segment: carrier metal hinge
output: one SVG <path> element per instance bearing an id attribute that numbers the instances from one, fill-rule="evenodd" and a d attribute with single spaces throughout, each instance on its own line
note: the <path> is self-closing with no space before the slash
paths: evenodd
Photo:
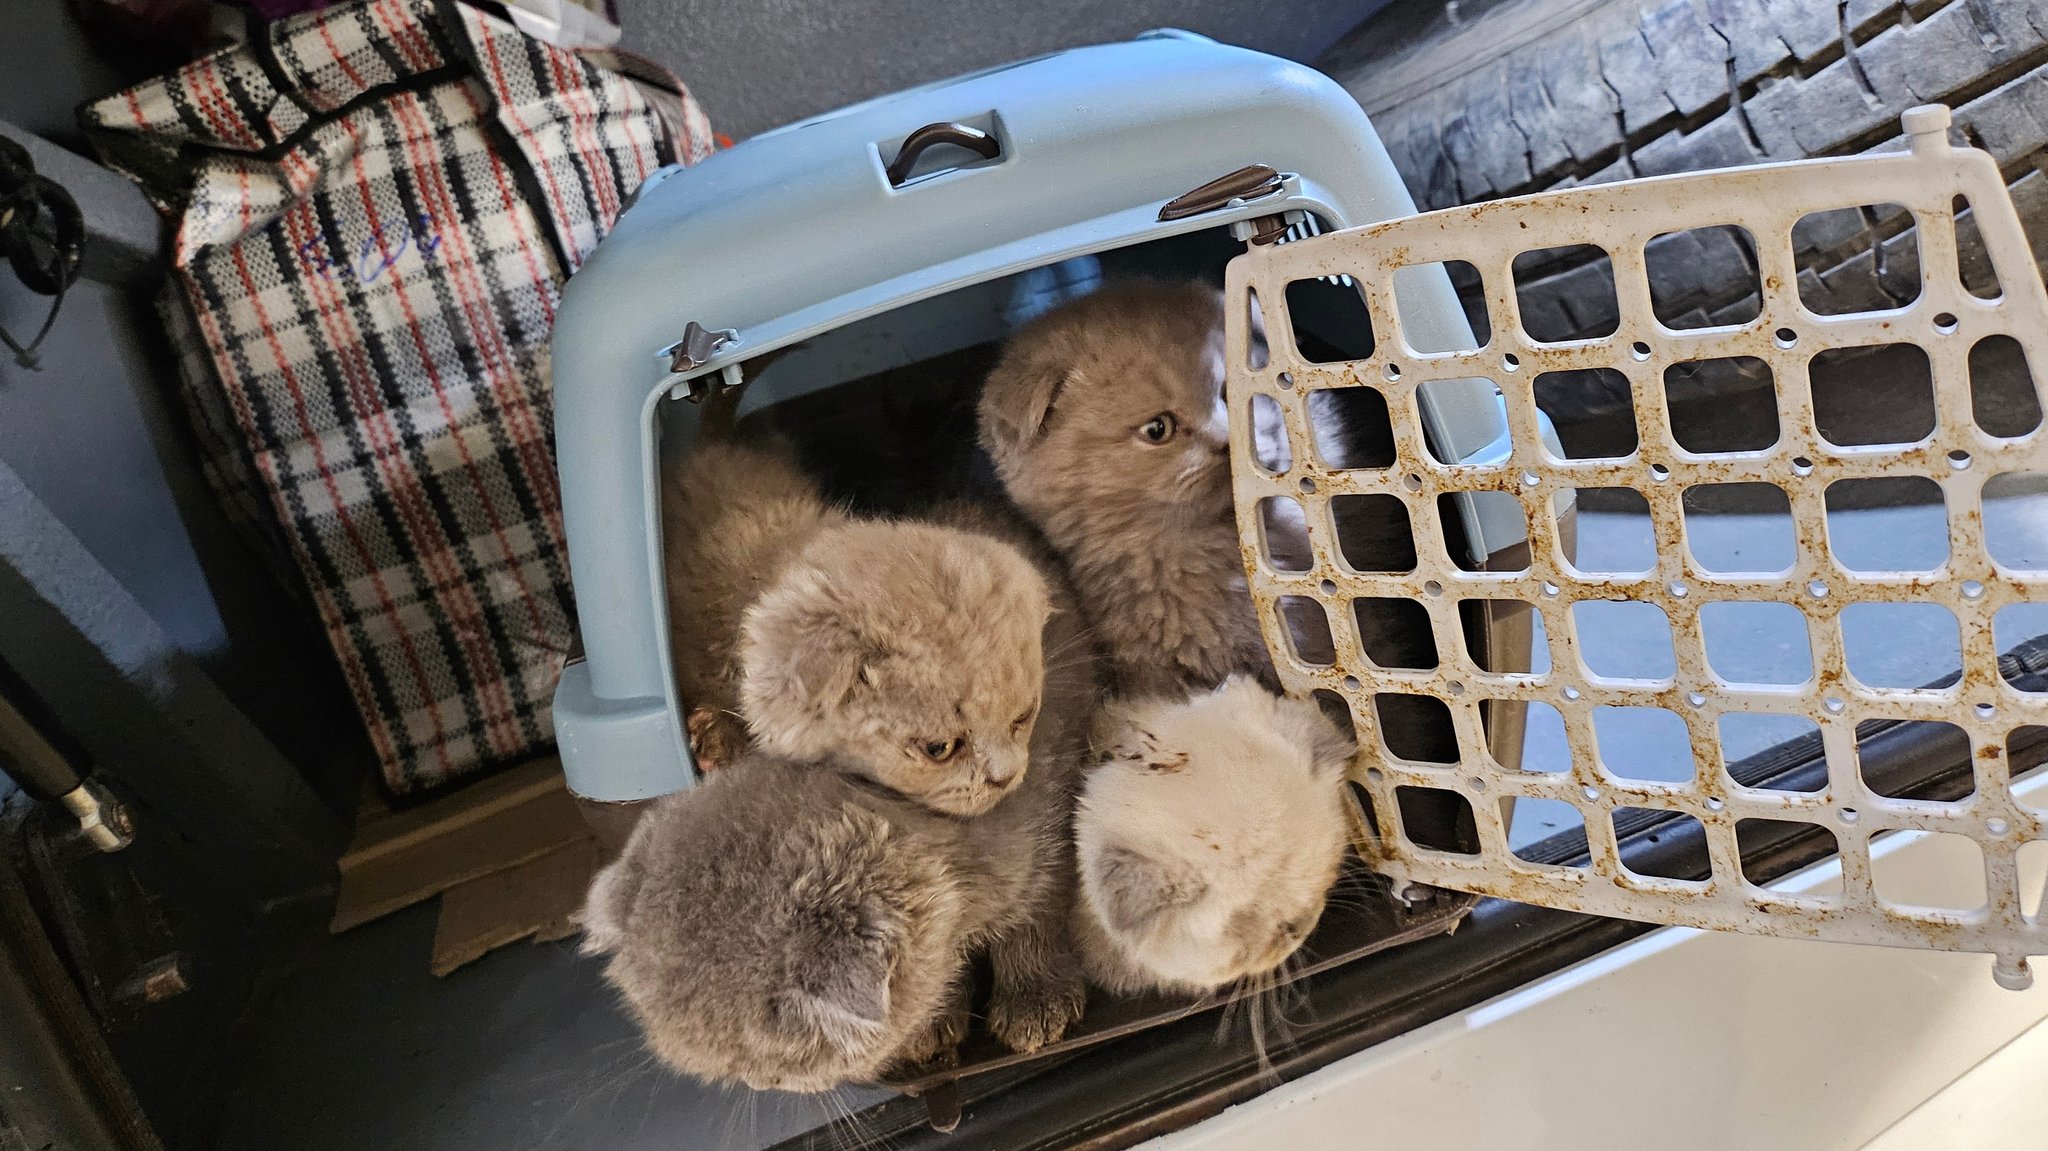
<path id="1" fill-rule="evenodd" d="M 1249 165 L 1204 184 L 1170 201 L 1162 207 L 1157 217 L 1160 222 L 1182 219 L 1248 203 L 1298 189 L 1299 179 L 1293 174 L 1280 172 L 1267 165 Z M 1230 228 L 1234 237 L 1255 245 L 1270 244 L 1282 238 L 1293 225 L 1300 223 L 1306 214 L 1297 210 L 1233 222 Z"/>
<path id="2" fill-rule="evenodd" d="M 710 330 L 693 320 L 687 325 L 682 339 L 662 349 L 659 354 L 668 359 L 669 370 L 673 373 L 690 371 L 704 366 L 721 349 L 740 340 L 737 329 Z M 708 392 L 712 377 L 706 375 L 682 382 L 673 390 L 692 402 L 700 402 Z M 736 364 L 727 367 L 719 377 L 727 389 L 737 387 L 740 381 L 740 367 Z"/>
<path id="3" fill-rule="evenodd" d="M 721 347 L 739 340 L 737 329 L 708 330 L 694 320 L 687 325 L 682 339 L 662 349 L 661 354 L 669 359 L 670 370 L 677 373 L 704 366 Z"/>

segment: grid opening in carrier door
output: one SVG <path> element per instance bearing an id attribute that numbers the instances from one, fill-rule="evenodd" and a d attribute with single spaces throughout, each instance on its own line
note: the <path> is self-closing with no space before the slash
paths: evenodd
<path id="1" fill-rule="evenodd" d="M 693 773 L 668 651 L 658 478 L 663 454 L 691 450 L 704 408 L 685 399 L 746 378 L 738 423 L 791 435 L 826 486 L 880 510 L 963 480 L 972 432 L 973 391 L 1000 341 L 1040 291 L 1075 292 L 1092 273 L 1219 278 L 1224 263 L 1257 228 L 1326 232 L 1410 212 L 1413 204 L 1356 103 L 1327 78 L 1287 62 L 1173 32 L 1045 58 L 885 98 L 767 135 L 650 182 L 566 291 L 554 337 L 558 450 L 583 653 L 563 674 L 554 709 L 568 784 L 589 806 L 628 805 L 690 786 Z M 1309 946 L 1334 961 L 1454 926 L 1471 900 L 1408 885 L 1369 914 L 1329 917 Z M 1472 459 L 1504 447 L 1506 426 L 1492 383 L 1477 379 L 1442 387 L 1423 403 L 1433 448 L 1447 459 Z M 1411 330 L 1455 346 L 1471 336 L 1447 277 L 1418 272 Z M 1092 1015 L 1045 1056 L 1175 1017 L 1188 1003 L 1130 1001 Z M 1330 356 L 1349 355 L 1342 318 L 1359 307 L 1356 285 L 1333 282 L 1297 296 L 1305 332 L 1328 332 Z M 1498 519 L 1458 508 L 1451 547 L 1477 562 L 1525 544 Z M 1475 609 L 1470 644 L 1509 669 L 1527 652 L 1527 629 Z M 1435 819 L 1443 843 L 1472 843 L 1455 804 L 1426 803 L 1404 813 L 1406 827 Z M 970 1046 L 956 1076 L 1022 1059 Z M 921 134 L 939 141 L 901 172 L 901 150 Z M 923 128 L 969 127 L 966 150 Z M 1488 718 L 1505 731 L 1512 707 Z"/>

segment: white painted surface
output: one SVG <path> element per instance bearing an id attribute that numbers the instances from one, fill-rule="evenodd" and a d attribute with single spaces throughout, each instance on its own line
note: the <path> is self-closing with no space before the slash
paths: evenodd
<path id="1" fill-rule="evenodd" d="M 1866 1145 L 1865 1151 L 2020 1151 L 2048 1143 L 2048 1033 L 2048 1023 L 2042 1023 L 1998 1051 Z"/>
<path id="2" fill-rule="evenodd" d="M 1145 1145 L 1153 1151 L 1316 1151 L 1323 1148 L 1485 1148 L 1489 1151 L 1590 1151 L 1643 1146 L 1665 1151 L 1918 1151 L 1935 1148 L 2018 1150 L 2048 1146 L 2048 980 L 2023 993 L 1996 987 L 1987 956 L 1921 952 L 1665 929 L 1504 996 L 1341 1061 L 1196 1126 Z M 1951 859 L 1929 840 L 1894 836 L 1873 845 L 1887 864 L 1928 884 L 1950 882 Z M 1836 881 L 1837 866 L 1828 861 L 1783 882 L 1784 889 L 1804 892 Z M 2037 775 L 2013 789 L 2025 803 L 2048 801 L 2048 776 Z M 2044 863 L 2038 853 L 2026 882 L 2039 891 Z"/>

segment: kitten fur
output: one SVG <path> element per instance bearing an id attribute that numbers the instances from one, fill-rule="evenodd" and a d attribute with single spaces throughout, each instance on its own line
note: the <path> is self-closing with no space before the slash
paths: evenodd
<path id="1" fill-rule="evenodd" d="M 1101 761 L 1087 776 L 1075 819 L 1080 893 L 1070 922 L 1075 945 L 1090 980 L 1111 991 L 1207 993 L 1280 966 L 1315 927 L 1337 874 L 1348 837 L 1343 780 L 1354 748 L 1313 703 L 1277 696 L 1246 676 L 1234 676 L 1210 693 L 1112 703 L 1097 718 L 1096 737 Z"/>
<path id="2" fill-rule="evenodd" d="M 747 745 L 747 734 L 739 716 L 740 696 L 737 648 L 743 615 L 803 545 L 824 529 L 846 523 L 849 516 L 832 506 L 787 452 L 706 437 L 664 469 L 662 499 L 663 540 L 671 656 L 679 694 L 690 707 L 689 724 L 693 747 L 701 767 L 712 768 Z"/>
<path id="3" fill-rule="evenodd" d="M 1072 804 L 1100 686 L 1096 659 L 1077 614 L 1056 584 L 1040 647 L 1046 655 L 1041 706 L 1031 731 L 1030 764 L 1004 800 L 974 819 L 955 818 L 865 780 L 863 769 L 833 759 L 793 760 L 762 748 L 747 752 L 693 789 L 661 799 L 643 817 L 620 859 L 597 876 L 583 913 L 586 952 L 610 954 L 607 977 L 620 989 L 657 1057 L 677 1071 L 763 1089 L 819 1091 L 844 1082 L 871 1080 L 893 1064 L 919 1065 L 944 1056 L 966 1033 L 964 964 L 975 952 L 988 952 L 994 981 L 985 1019 L 990 1032 L 1013 1049 L 1027 1052 L 1059 1038 L 1084 1007 L 1084 988 L 1064 930 L 1073 900 Z M 1004 535 L 995 522 L 956 512 L 946 519 Z"/>
<path id="4" fill-rule="evenodd" d="M 692 789 L 662 798 L 642 816 L 621 857 L 596 877 L 583 912 L 585 953 L 610 955 L 605 975 L 621 992 L 654 1055 L 672 1069 L 718 1083 L 739 1083 L 758 1090 L 822 1091 L 846 1082 L 870 1080 L 941 1016 L 959 976 L 963 938 L 989 911 L 954 868 L 930 824 L 939 817 L 870 790 L 821 764 L 786 761 L 759 750 L 743 753 Z"/>
<path id="5" fill-rule="evenodd" d="M 794 759 L 834 758 L 880 784 L 949 815 L 980 816 L 1008 794 L 1026 774 L 1044 678 L 1042 635 L 1053 607 L 1046 579 L 1023 552 L 1000 538 L 942 523 L 851 521 L 818 531 L 744 615 L 739 654 L 741 711 L 758 744 Z M 957 508 L 948 513 L 956 520 L 971 513 Z"/>
<path id="6" fill-rule="evenodd" d="M 985 385 L 978 412 L 980 440 L 1009 496 L 1038 526 L 1061 555 L 1126 695 L 1213 687 L 1229 674 L 1247 671 L 1278 683 L 1247 589 L 1232 500 L 1225 403 L 1223 294 L 1206 284 L 1138 281 L 1106 288 L 1044 314 L 1015 333 Z M 1277 410 L 1252 409 L 1257 456 L 1274 461 L 1313 450 L 1332 468 L 1386 467 L 1395 457 L 1383 401 L 1368 389 L 1323 389 L 1308 396 L 1316 444 L 1288 444 Z M 1366 570 L 1410 571 L 1416 558 L 1405 509 L 1369 503 L 1330 504 L 1334 530 L 1347 560 Z M 1354 614 L 1369 647 L 1403 666 L 1427 666 L 1434 653 L 1432 637 L 1381 600 L 1359 601 Z M 1283 570 L 1304 570 L 1309 558 L 1307 526 L 1298 503 L 1267 504 L 1266 548 Z M 1328 664 L 1335 654 L 1330 625 L 1320 610 L 1290 614 L 1283 622 L 1295 655 L 1306 664 Z M 1438 758 L 1455 745 L 1449 730 L 1429 712 L 1399 709 L 1389 736 Z M 1142 438 L 1145 425 L 1162 413 L 1174 416 L 1176 434 L 1163 445 Z M 1252 356 L 1264 363 L 1263 329 L 1253 315 Z"/>
<path id="7" fill-rule="evenodd" d="M 1212 686 L 1233 671 L 1270 668 L 1249 597 L 1232 513 L 1227 422 L 1219 401 L 1223 370 L 1223 294 L 1205 284 L 1138 282 L 1110 286 L 1038 317 L 1014 334 L 986 384 L 979 406 L 980 437 L 1010 498 L 1038 525 L 1066 562 L 1123 692 L 1163 692 L 1191 686 Z M 1161 415 L 1171 418 L 1174 431 L 1164 443 L 1148 442 L 1142 429 Z"/>

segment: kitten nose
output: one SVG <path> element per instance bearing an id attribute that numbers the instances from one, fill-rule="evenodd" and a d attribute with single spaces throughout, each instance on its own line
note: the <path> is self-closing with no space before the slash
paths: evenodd
<path id="1" fill-rule="evenodd" d="M 1028 757 L 998 754 L 982 756 L 980 764 L 983 777 L 993 786 L 1006 786 L 1022 775 L 1028 763 Z"/>

